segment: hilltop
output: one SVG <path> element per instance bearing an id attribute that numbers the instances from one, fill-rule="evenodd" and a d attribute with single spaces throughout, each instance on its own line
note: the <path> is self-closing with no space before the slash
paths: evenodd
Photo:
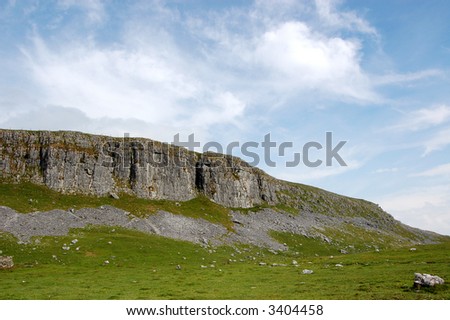
<path id="1" fill-rule="evenodd" d="M 347 197 L 309 186 L 276 179 L 236 157 L 218 154 L 200 154 L 175 146 L 143 138 L 119 138 L 64 131 L 55 132 L 45 131 L 0 130 L 2 194 L 0 198 L 2 221 L 0 229 L 26 241 L 35 236 L 67 234 L 70 229 L 92 224 L 120 226 L 196 243 L 215 244 L 243 243 L 283 250 L 288 248 L 274 234 L 292 234 L 321 240 L 325 243 L 364 250 L 390 246 L 439 242 L 440 235 L 407 226 L 396 220 L 377 205 L 367 201 Z M 24 221 L 16 225 L 10 221 Z M 19 214 L 35 212 L 29 215 Z"/>

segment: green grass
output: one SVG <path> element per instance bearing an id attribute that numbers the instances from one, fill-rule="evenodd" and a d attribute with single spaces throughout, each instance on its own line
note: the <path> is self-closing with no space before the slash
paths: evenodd
<path id="1" fill-rule="evenodd" d="M 1 255 L 13 255 L 16 266 L 11 270 L 0 270 L 0 299 L 450 299 L 450 289 L 448 284 L 432 289 L 423 289 L 416 293 L 412 286 L 414 272 L 437 274 L 450 282 L 450 239 L 442 237 L 443 244 L 416 246 L 417 251 L 410 251 L 395 237 L 372 232 L 346 224 L 338 229 L 319 230 L 333 240 L 330 244 L 320 240 L 287 233 L 273 232 L 272 237 L 289 247 L 288 251 L 275 253 L 268 250 L 249 246 L 206 248 L 189 243 L 119 228 L 97 227 L 72 230 L 68 236 L 34 238 L 30 244 L 18 244 L 16 239 L 8 234 L 0 233 L 0 245 Z M 130 212 L 137 216 L 146 216 L 161 210 L 222 224 L 232 231 L 229 209 L 216 204 L 203 196 L 184 202 L 142 199 L 121 193 L 119 200 L 108 197 L 97 197 L 82 195 L 65 195 L 31 183 L 11 184 L 2 183 L 0 187 L 0 204 L 24 213 L 58 208 L 62 209 L 92 207 L 111 205 Z M 275 209 L 294 214 L 292 208 L 278 205 Z M 259 207 L 239 210 L 245 213 L 259 210 L 269 206 L 263 205 Z M 62 250 L 64 244 L 69 245 L 74 238 L 80 240 L 68 250 Z M 302 275 L 302 269 L 315 270 L 312 275 Z M 344 247 L 351 254 L 343 255 L 338 251 Z M 298 262 L 298 267 L 292 264 L 293 259 Z M 176 265 L 181 265 L 182 270 L 176 270 Z M 267 265 L 260 266 L 261 261 Z"/>
<path id="2" fill-rule="evenodd" d="M 72 230 L 70 235 L 63 237 L 35 237 L 30 244 L 17 244 L 17 240 L 7 234 L 0 234 L 0 249 L 3 255 L 12 255 L 16 264 L 13 270 L 0 270 L 0 299 L 450 299 L 450 289 L 447 284 L 433 289 L 423 289 L 416 293 L 412 286 L 414 272 L 437 274 L 446 280 L 450 279 L 450 241 L 435 245 L 416 246 L 417 251 L 410 251 L 408 247 L 341 255 L 335 246 L 327 246 L 323 241 L 306 238 L 295 238 L 287 234 L 276 234 L 277 239 L 289 242 L 292 247 L 286 252 L 275 254 L 265 249 L 250 246 L 205 248 L 189 243 L 118 228 L 98 227 Z M 69 245 L 74 238 L 79 241 L 67 251 L 61 249 L 64 244 Z M 312 275 L 302 275 L 303 269 L 315 270 Z M 299 265 L 295 267 L 291 260 L 296 260 Z M 260 266 L 258 262 L 266 262 L 266 266 Z M 176 270 L 177 265 L 181 266 L 182 270 Z M 284 266 L 270 266 L 275 263 Z M 344 267 L 335 267 L 340 263 Z"/>
<path id="3" fill-rule="evenodd" d="M 213 202 L 201 194 L 196 198 L 184 202 L 180 202 L 165 200 L 152 200 L 139 198 L 126 194 L 121 194 L 118 200 L 111 197 L 99 197 L 76 194 L 62 194 L 46 187 L 26 182 L 20 184 L 0 183 L 0 205 L 7 206 L 21 213 L 27 213 L 35 211 L 45 211 L 55 209 L 61 209 L 66 210 L 72 208 L 98 207 L 104 205 L 111 205 L 129 212 L 138 217 L 144 217 L 155 213 L 159 210 L 162 210 L 194 218 L 202 218 L 213 223 L 221 224 L 230 230 L 232 229 L 232 223 L 230 218 L 228 209 Z"/>

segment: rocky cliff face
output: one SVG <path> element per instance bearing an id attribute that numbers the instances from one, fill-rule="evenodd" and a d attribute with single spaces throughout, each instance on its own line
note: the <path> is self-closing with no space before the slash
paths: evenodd
<path id="1" fill-rule="evenodd" d="M 258 169 L 250 166 L 238 158 L 216 154 L 202 155 L 181 148 L 147 139 L 137 138 L 116 138 L 72 132 L 26 131 L 0 130 L 0 157 L 1 179 L 12 181 L 28 181 L 46 185 L 51 189 L 65 193 L 79 193 L 103 196 L 112 192 L 133 194 L 142 198 L 184 201 L 194 198 L 201 193 L 223 206 L 247 208 L 264 203 L 274 204 L 278 201 L 277 192 L 282 184 Z"/>
<path id="2" fill-rule="evenodd" d="M 220 205 L 231 208 L 248 208 L 260 206 L 258 212 L 242 212 L 230 209 L 230 218 L 236 232 L 229 235 L 225 228 L 214 224 L 206 225 L 198 219 L 198 225 L 185 237 L 195 242 L 204 237 L 206 229 L 216 230 L 209 235 L 210 240 L 225 241 L 222 234 L 235 237 L 235 241 L 259 245 L 275 246 L 268 234 L 270 230 L 300 234 L 327 240 L 331 237 L 340 238 L 347 233 L 354 237 L 360 234 L 371 234 L 382 243 L 387 239 L 424 243 L 437 240 L 437 235 L 409 227 L 397 221 L 377 205 L 364 200 L 350 198 L 312 187 L 278 180 L 234 157 L 215 154 L 198 154 L 185 149 L 147 139 L 137 138 L 116 138 L 72 132 L 26 131 L 0 130 L 0 182 L 33 182 L 65 194 L 78 193 L 100 196 L 116 193 L 126 193 L 142 198 L 181 201 L 189 200 L 202 194 Z M 36 227 L 28 228 L 26 224 L 15 224 L 7 221 L 17 221 L 18 215 L 5 207 L 1 207 L 0 215 L 5 214 L 0 230 L 5 230 L 21 237 L 25 234 L 32 236 L 41 229 Z M 163 216 L 149 217 L 144 225 L 167 226 L 176 220 L 165 212 Z M 193 219 L 181 221 L 175 234 L 182 235 L 187 224 L 193 225 Z M 110 221 L 112 215 L 106 214 L 106 222 Z M 38 226 L 48 225 L 37 221 Z M 69 219 L 73 219 L 73 214 L 69 214 Z"/>

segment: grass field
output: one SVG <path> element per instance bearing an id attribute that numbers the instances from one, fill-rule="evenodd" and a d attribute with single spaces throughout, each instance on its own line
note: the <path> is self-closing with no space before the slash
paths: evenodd
<path id="1" fill-rule="evenodd" d="M 423 289 L 417 292 L 412 287 L 414 272 L 437 274 L 446 280 L 450 280 L 450 241 L 435 245 L 416 246 L 417 251 L 410 251 L 409 247 L 354 253 L 343 255 L 335 248 L 324 245 L 321 241 L 283 234 L 273 234 L 279 239 L 285 241 L 290 247 L 289 251 L 276 254 L 260 248 L 244 246 L 234 247 L 205 248 L 190 243 L 178 241 L 118 228 L 97 227 L 73 230 L 67 237 L 46 237 L 34 238 L 30 244 L 18 244 L 16 239 L 7 234 L 0 234 L 0 254 L 14 256 L 15 266 L 12 270 L 0 270 L 0 299 L 450 299 L 450 289 L 448 284 L 432 289 Z M 313 270 L 314 274 L 302 274 L 303 269 Z M 292 260 L 299 262 L 297 266 L 293 265 Z M 71 248 L 63 251 L 62 246 Z M 70 243 L 75 239 L 79 240 L 74 244 Z M 181 266 L 181 270 L 177 270 L 177 265 Z"/>

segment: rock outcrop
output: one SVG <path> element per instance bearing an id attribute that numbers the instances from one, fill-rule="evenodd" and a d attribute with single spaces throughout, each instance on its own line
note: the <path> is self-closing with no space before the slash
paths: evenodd
<path id="1" fill-rule="evenodd" d="M 229 207 L 249 208 L 262 203 L 277 203 L 277 192 L 279 185 L 277 181 L 258 169 L 249 165 L 236 157 L 214 154 L 198 154 L 179 147 L 143 138 L 116 138 L 72 132 L 28 131 L 0 130 L 0 165 L 2 179 L 16 182 L 27 181 L 45 185 L 54 190 L 64 193 L 80 193 L 101 196 L 112 194 L 128 193 L 143 198 L 183 201 L 191 199 L 202 193 L 219 204 Z"/>

